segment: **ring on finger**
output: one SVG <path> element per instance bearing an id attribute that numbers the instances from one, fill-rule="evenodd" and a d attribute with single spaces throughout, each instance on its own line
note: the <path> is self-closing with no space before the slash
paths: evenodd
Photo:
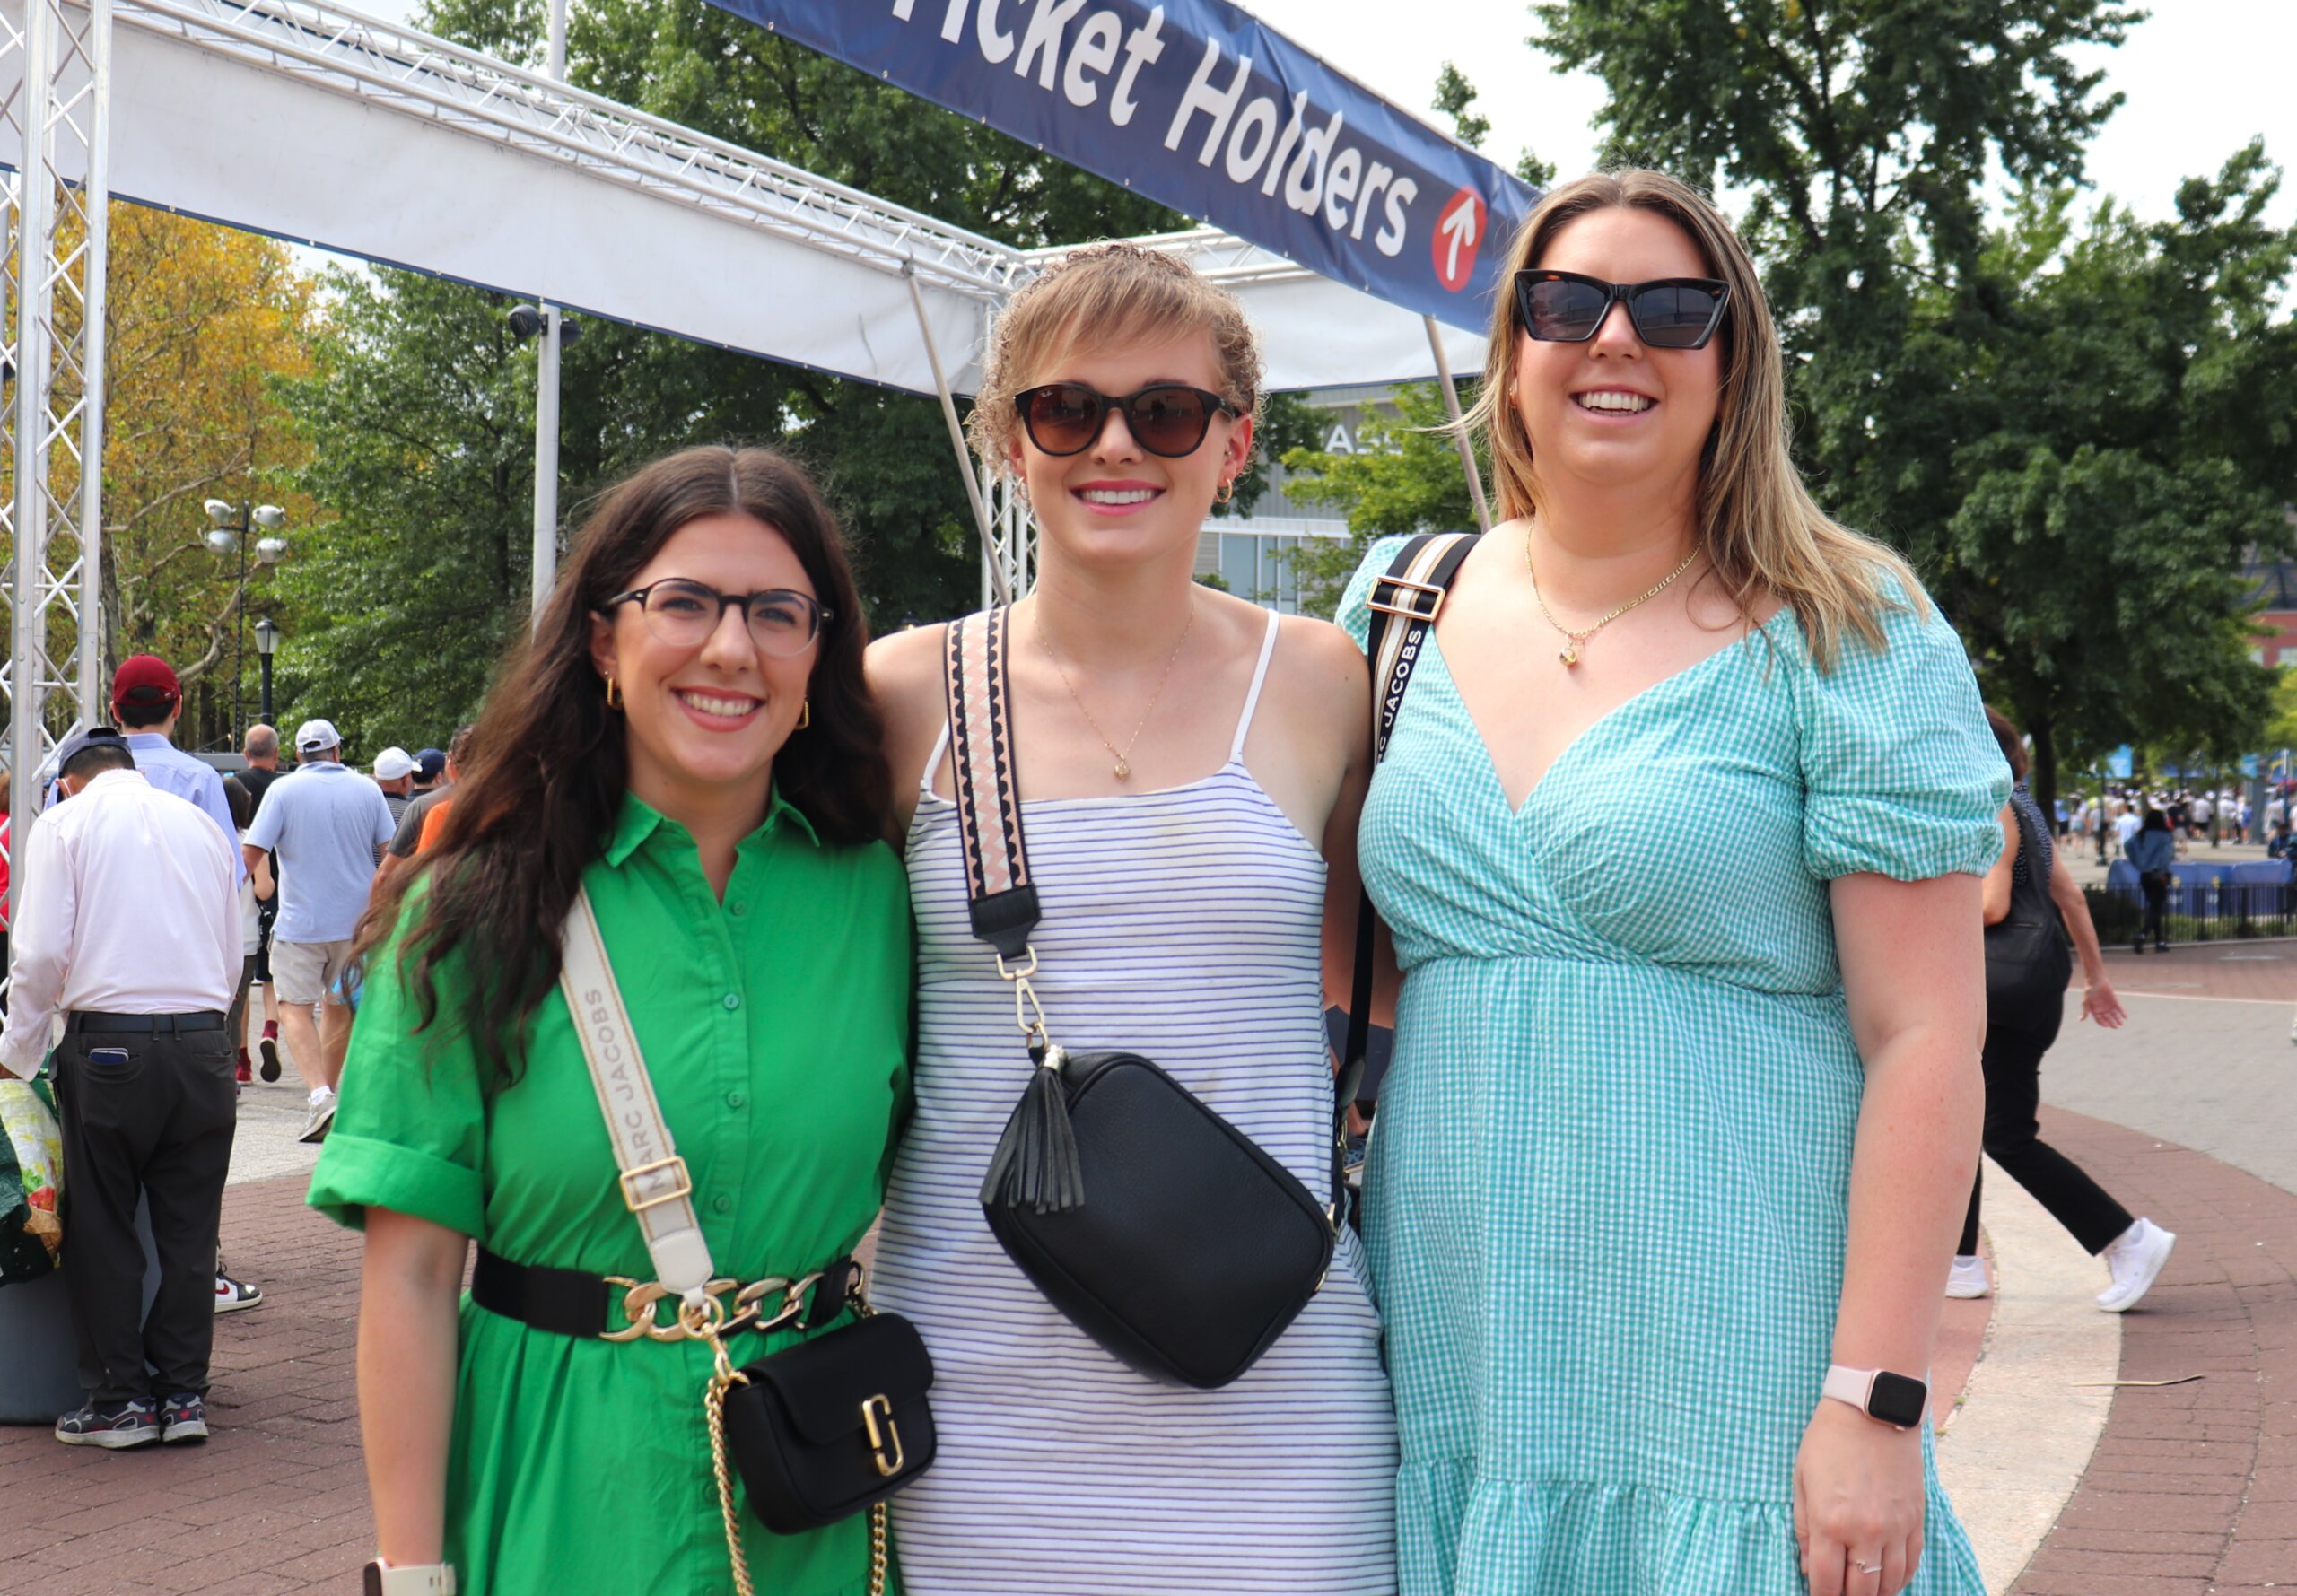
<path id="1" fill-rule="evenodd" d="M 1876 1574 L 1882 1572 L 1882 1565 L 1879 1564 L 1870 1565 L 1862 1563 L 1855 1565 L 1856 1572 L 1862 1574 Z"/>

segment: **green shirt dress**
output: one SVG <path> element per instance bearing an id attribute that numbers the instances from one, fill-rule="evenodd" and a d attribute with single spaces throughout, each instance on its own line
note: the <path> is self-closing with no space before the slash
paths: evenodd
<path id="1" fill-rule="evenodd" d="M 1396 1044 L 1367 1159 L 1366 1234 L 1399 1417 L 1398 1560 L 1402 1596 L 1804 1596 L 1791 1513 L 1792 1464 L 1829 1366 L 1846 1249 L 1851 1160 L 1865 1077 L 1847 1013 L 1828 883 L 1869 871 L 1904 881 L 1986 870 L 1999 850 L 2008 775 L 1957 634 L 1935 610 L 1890 614 L 1885 651 L 1849 640 L 1831 672 L 1817 669 L 1793 612 L 1651 687 L 1594 723 L 1559 754 L 1522 806 L 1512 810 L 1432 631 L 1363 812 L 1358 848 L 1367 887 L 1391 929 L 1402 974 Z M 1926 1433 L 1926 1546 L 1910 1596 L 1982 1596 L 1978 1563 L 1931 1470 Z M 1339 615 L 1361 645 L 1370 586 L 1401 545 L 1374 547 Z"/>
<path id="2" fill-rule="evenodd" d="M 722 903 L 712 894 L 689 833 L 633 798 L 626 799 L 610 843 L 583 878 L 669 1129 L 693 1174 L 694 1201 L 718 1274 L 744 1279 L 802 1275 L 852 1250 L 880 1206 L 888 1146 L 908 1090 L 912 932 L 904 874 L 886 845 L 825 846 L 798 811 L 778 798 L 762 826 L 743 841 Z M 704 1343 L 581 1339 L 530 1329 L 465 1299 L 446 1495 L 446 1548 L 466 1596 L 722 1596 L 732 1588 L 701 1399 L 712 1365 Z M 444 1042 L 431 1057 L 396 969 L 396 938 L 371 963 L 345 1073 L 338 1112 L 311 1180 L 310 1205 L 354 1227 L 371 1205 L 420 1217 L 469 1236 L 511 1260 L 647 1280 L 654 1276 L 638 1223 L 624 1206 L 601 1112 L 563 1000 L 555 989 L 534 1018 L 526 1073 L 508 1090 L 482 1092 L 474 1046 L 454 1028 L 459 963 L 442 971 Z M 743 1509 L 746 1555 L 761 1596 L 847 1596 L 867 1589 L 867 1523 L 860 1517 L 797 1538 L 772 1535 Z M 794 1339 L 787 1332 L 730 1342 L 738 1362 L 749 1362 Z"/>

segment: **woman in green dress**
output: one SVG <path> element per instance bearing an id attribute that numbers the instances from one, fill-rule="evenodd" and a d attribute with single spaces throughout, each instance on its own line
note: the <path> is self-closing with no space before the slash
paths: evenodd
<path id="1" fill-rule="evenodd" d="M 478 768 L 465 777 L 439 846 L 383 884 L 362 935 L 366 978 L 336 1121 L 312 1180 L 310 1204 L 365 1233 L 357 1382 L 381 1561 L 390 1567 L 452 1565 L 464 1596 L 636 1592 L 721 1596 L 731 1582 L 702 1400 L 712 1355 L 699 1339 L 604 1339 L 627 1320 L 620 1286 L 603 1298 L 598 1334 L 541 1329 L 461 1295 L 470 1244 L 504 1262 L 645 1282 L 654 1275 L 638 1223 L 623 1201 L 600 1107 L 558 986 L 558 933 L 579 887 L 587 888 L 719 1275 L 745 1282 L 799 1278 L 851 1252 L 880 1205 L 885 1156 L 907 1082 L 911 925 L 901 868 L 884 842 L 889 794 L 878 719 L 863 683 L 860 606 L 829 514 L 802 472 L 767 449 L 694 449 L 652 464 L 610 493 L 589 526 L 534 634 L 487 703 Z M 744 1548 L 757 1588 L 778 1596 L 844 1596 L 868 1588 L 865 1520 L 794 1537 L 772 1536 L 744 1513 Z M 729 1342 L 744 1363 L 793 1339 L 788 1330 Z"/>
<path id="2" fill-rule="evenodd" d="M 1630 170 L 1560 187 L 1530 217 L 1508 259 L 1480 405 L 1505 519 L 1472 549 L 1429 632 L 1360 824 L 1359 858 L 1402 968 L 1396 1049 L 1368 1158 L 1367 1234 L 1399 1413 L 1398 1561 L 1404 1596 L 1977 1596 L 1979 1571 L 1932 1470 L 1922 1409 L 1939 1302 L 1976 1158 L 1985 986 L 1977 910 L 2008 782 L 1961 643 L 1897 556 L 1827 519 L 1803 488 L 1787 453 L 1779 347 L 1746 253 L 1708 201 L 1662 175 Z M 1373 551 L 1341 615 L 1360 638 L 1389 544 Z"/>

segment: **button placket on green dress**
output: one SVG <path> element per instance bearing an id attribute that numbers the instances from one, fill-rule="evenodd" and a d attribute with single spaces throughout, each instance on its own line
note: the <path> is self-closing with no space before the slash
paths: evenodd
<path id="1" fill-rule="evenodd" d="M 886 1151 L 907 1088 L 912 941 L 905 885 L 890 849 L 820 845 L 799 812 L 777 798 L 764 824 L 741 843 L 723 904 L 711 893 L 690 835 L 633 798 L 585 880 L 668 1122 L 694 1177 L 697 1211 L 719 1274 L 746 1278 L 804 1273 L 852 1249 L 880 1206 Z M 469 1596 L 648 1591 L 721 1596 L 730 1586 L 700 1397 L 712 1363 L 701 1344 L 582 1340 L 532 1330 L 464 1301 L 448 1484 L 448 1552 Z M 460 959 L 441 967 L 439 1042 L 428 1048 L 396 971 L 396 938 L 372 960 L 343 1082 L 341 1108 L 313 1177 L 310 1202 L 340 1222 L 358 1225 L 370 1205 L 407 1213 L 476 1238 L 511 1260 L 646 1279 L 653 1274 L 641 1233 L 616 1193 L 610 1144 L 564 1004 L 555 990 L 533 1016 L 525 1074 L 506 1090 L 484 1090 L 476 1047 L 459 1030 Z M 780 1596 L 846 1596 L 867 1588 L 866 1529 L 859 1519 L 802 1537 L 774 1537 L 745 1515 L 745 1548 L 758 1590 Z M 792 1339 L 787 1333 L 733 1344 L 745 1363 Z"/>

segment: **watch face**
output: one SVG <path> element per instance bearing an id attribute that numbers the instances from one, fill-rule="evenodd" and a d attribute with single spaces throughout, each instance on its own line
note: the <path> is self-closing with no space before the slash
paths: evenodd
<path id="1" fill-rule="evenodd" d="M 1920 1423 L 1926 1404 L 1927 1390 L 1925 1382 L 1887 1371 L 1875 1374 L 1868 1402 L 1868 1413 L 1877 1420 L 1902 1428 L 1913 1428 Z"/>

